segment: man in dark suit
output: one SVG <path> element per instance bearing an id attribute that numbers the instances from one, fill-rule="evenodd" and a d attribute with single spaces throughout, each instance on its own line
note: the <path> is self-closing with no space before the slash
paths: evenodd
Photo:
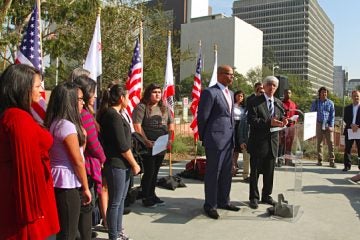
<path id="1" fill-rule="evenodd" d="M 359 131 L 360 121 L 360 113 L 359 109 L 360 101 L 360 94 L 359 90 L 356 90 L 352 91 L 352 104 L 349 105 L 345 107 L 344 112 L 344 116 L 345 128 L 343 133 L 345 136 L 345 142 L 344 163 L 344 167 L 343 171 L 347 171 L 351 169 L 351 149 L 354 142 L 355 140 L 356 144 L 358 153 L 358 165 L 360 162 L 360 139 L 348 139 L 348 131 L 350 128 L 354 132 L 355 132 Z M 360 164 L 359 167 L 360 169 Z"/>
<path id="2" fill-rule="evenodd" d="M 232 163 L 232 158 L 234 143 L 233 94 L 227 87 L 232 84 L 234 75 L 232 67 L 226 65 L 218 66 L 217 75 L 217 84 L 202 91 L 198 108 L 198 112 L 197 119 L 198 123 L 199 137 L 205 147 L 206 159 L 206 170 L 204 179 L 205 191 L 205 195 L 204 212 L 211 218 L 216 219 L 220 218 L 216 208 L 218 208 L 234 211 L 239 211 L 240 208 L 231 204 L 229 196 L 231 187 L 232 173 L 231 175 Z"/>
<path id="3" fill-rule="evenodd" d="M 274 205 L 277 203 L 271 197 L 273 186 L 274 169 L 275 165 L 275 159 L 277 155 L 279 138 L 278 135 L 278 131 L 271 132 L 271 129 L 275 127 L 282 127 L 286 126 L 288 122 L 286 118 L 284 118 L 284 110 L 281 101 L 273 96 L 279 84 L 277 77 L 269 76 L 263 79 L 264 94 L 253 98 L 249 104 L 248 113 L 248 122 L 250 125 L 250 135 L 248 144 L 250 155 L 250 192 L 249 197 L 250 203 L 250 207 L 254 209 L 258 208 L 258 203 L 260 198 L 257 183 L 258 185 L 258 180 L 259 174 L 263 174 L 262 204 L 263 203 Z"/>
<path id="4" fill-rule="evenodd" d="M 260 95 L 264 93 L 264 90 L 262 82 L 256 82 L 254 85 L 254 93 L 247 97 L 245 103 L 246 103 L 246 107 L 250 106 L 249 105 L 249 102 L 255 97 Z"/>

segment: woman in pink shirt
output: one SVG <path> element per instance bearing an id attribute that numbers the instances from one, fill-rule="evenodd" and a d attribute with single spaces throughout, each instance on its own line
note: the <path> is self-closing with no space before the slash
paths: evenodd
<path id="1" fill-rule="evenodd" d="M 81 204 L 89 204 L 91 201 L 91 194 L 88 185 L 83 154 L 83 149 L 86 140 L 86 136 L 81 123 L 80 114 L 84 104 L 82 91 L 73 83 L 67 82 L 56 86 L 52 92 L 47 110 L 46 117 L 44 123 L 49 129 L 54 139 L 54 143 L 50 150 L 51 173 L 53 177 L 54 181 L 55 194 L 58 211 L 60 226 L 60 231 L 57 235 L 57 239 L 75 239 L 78 226 Z"/>

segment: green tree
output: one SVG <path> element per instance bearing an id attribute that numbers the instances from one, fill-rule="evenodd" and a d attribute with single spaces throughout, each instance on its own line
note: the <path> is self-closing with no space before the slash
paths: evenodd
<path id="1" fill-rule="evenodd" d="M 164 73 L 166 58 L 167 35 L 170 20 L 160 9 L 149 9 L 138 3 L 143 1 L 129 1 L 125 4 L 117 0 L 110 0 L 103 4 L 101 12 L 102 56 L 103 70 L 102 81 L 104 85 L 115 79 L 125 80 L 130 64 L 135 40 L 138 36 L 141 22 L 143 22 L 144 34 L 144 85 L 153 82 L 164 83 Z M 41 11 L 43 23 L 43 56 L 50 56 L 52 65 L 45 69 L 46 89 L 54 87 L 56 68 L 54 62 L 57 57 L 59 61 L 58 73 L 60 82 L 66 80 L 71 70 L 76 67 L 82 66 L 87 54 L 93 34 L 97 11 L 103 1 L 97 0 L 48 0 L 42 2 Z M 26 24 L 33 5 L 32 1 L 21 0 L 13 2 L 8 12 L 9 25 L 13 27 L 2 29 L 1 36 L 0 49 L 6 48 L 6 54 L 0 50 L 0 57 L 7 63 L 12 63 L 21 38 L 21 31 Z M 180 56 L 180 50 L 173 47 L 172 52 L 175 70 L 179 68 Z"/>
<path id="2" fill-rule="evenodd" d="M 307 111 L 310 109 L 311 103 L 313 100 L 313 96 L 311 88 L 311 84 L 310 81 L 301 79 L 300 76 L 292 74 L 283 74 L 288 77 L 289 83 L 289 87 L 291 90 L 293 94 L 292 95 L 292 100 L 297 104 L 298 108 L 302 110 L 303 111 Z"/>

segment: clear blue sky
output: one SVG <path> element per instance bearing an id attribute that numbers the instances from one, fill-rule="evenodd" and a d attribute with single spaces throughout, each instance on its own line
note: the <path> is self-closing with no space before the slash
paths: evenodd
<path id="1" fill-rule="evenodd" d="M 318 0 L 320 5 L 329 17 L 333 24 L 335 33 L 334 38 L 334 65 L 342 66 L 349 72 L 349 79 L 360 79 L 360 11 L 360 0 Z M 213 13 L 222 13 L 230 17 L 232 13 L 232 6 L 233 0 L 209 0 L 209 4 L 213 9 Z"/>

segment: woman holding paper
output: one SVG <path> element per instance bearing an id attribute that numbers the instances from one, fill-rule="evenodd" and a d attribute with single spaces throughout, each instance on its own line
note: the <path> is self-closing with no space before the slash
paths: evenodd
<path id="1" fill-rule="evenodd" d="M 143 97 L 134 110 L 132 115 L 135 131 L 142 135 L 148 148 L 148 153 L 143 156 L 144 174 L 141 180 L 142 196 L 143 205 L 147 207 L 155 207 L 159 205 L 163 205 L 164 201 L 161 200 L 156 196 L 155 191 L 156 182 L 159 169 L 164 159 L 165 151 L 159 153 L 155 155 L 152 155 L 152 149 L 156 140 L 161 136 L 168 134 L 169 136 L 169 144 L 174 130 L 174 120 L 171 113 L 167 107 L 162 101 L 162 94 L 161 87 L 152 83 L 145 89 Z"/>

